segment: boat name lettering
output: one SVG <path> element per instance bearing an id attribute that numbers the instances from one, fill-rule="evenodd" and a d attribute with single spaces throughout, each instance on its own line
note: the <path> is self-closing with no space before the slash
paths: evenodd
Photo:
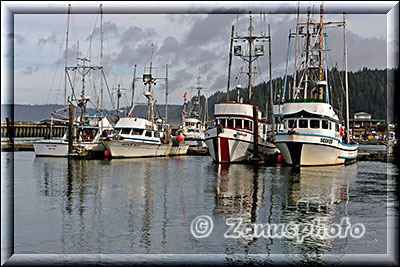
<path id="1" fill-rule="evenodd" d="M 241 132 L 236 132 L 237 135 L 246 137 L 248 135 Z"/>
<path id="2" fill-rule="evenodd" d="M 333 140 L 331 139 L 325 138 L 321 138 L 320 141 L 322 143 L 332 144 L 333 142 Z"/>

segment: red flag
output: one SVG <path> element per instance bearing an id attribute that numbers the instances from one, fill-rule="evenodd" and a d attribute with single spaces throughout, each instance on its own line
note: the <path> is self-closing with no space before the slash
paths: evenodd
<path id="1" fill-rule="evenodd" d="M 185 100 L 187 100 L 187 92 L 185 92 L 184 97 Z"/>

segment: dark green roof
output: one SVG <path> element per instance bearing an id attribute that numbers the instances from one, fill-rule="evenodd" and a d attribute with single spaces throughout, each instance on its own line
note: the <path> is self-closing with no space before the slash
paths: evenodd
<path id="1" fill-rule="evenodd" d="M 385 120 L 373 119 L 361 118 L 363 119 L 359 118 L 357 119 L 351 119 L 348 121 L 361 122 L 385 122 Z"/>

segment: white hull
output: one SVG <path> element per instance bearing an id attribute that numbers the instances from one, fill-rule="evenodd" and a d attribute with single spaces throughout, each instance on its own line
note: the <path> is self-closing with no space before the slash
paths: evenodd
<path id="1" fill-rule="evenodd" d="M 49 157 L 68 157 L 68 147 L 69 145 L 67 141 L 63 140 L 53 140 L 44 140 L 38 141 L 33 143 L 35 154 L 36 156 Z M 99 141 L 94 142 L 84 142 L 78 143 L 74 142 L 73 146 L 74 150 L 74 155 L 81 155 L 85 156 L 89 154 L 95 155 L 93 154 L 103 155 L 105 148 L 104 144 Z"/>
<path id="2" fill-rule="evenodd" d="M 37 156 L 58 157 L 67 157 L 68 155 L 68 142 L 61 140 L 40 140 L 42 141 L 33 142 L 34 149 L 36 157 Z"/>
<path id="3" fill-rule="evenodd" d="M 252 157 L 253 147 L 253 134 L 249 132 L 239 131 L 232 129 L 224 129 L 224 132 L 217 134 L 217 128 L 208 129 L 206 135 L 207 137 L 205 141 L 209 149 L 209 152 L 213 161 L 220 163 L 229 163 L 246 162 Z M 272 144 L 259 137 L 259 141 L 258 150 L 260 159 L 267 161 L 273 160 L 280 151 Z"/>
<path id="4" fill-rule="evenodd" d="M 306 166 L 331 165 L 343 164 L 347 162 L 356 160 L 358 153 L 358 144 L 354 144 L 350 145 L 342 143 L 339 139 L 332 137 L 313 134 L 295 134 L 279 133 L 275 135 L 275 144 L 280 150 L 286 163 L 291 165 Z"/>
<path id="5" fill-rule="evenodd" d="M 119 158 L 142 157 L 153 157 L 168 156 L 183 155 L 187 154 L 187 151 L 189 146 L 185 144 L 181 144 L 178 146 L 174 146 L 170 144 L 155 144 L 139 142 L 124 141 L 116 140 L 105 140 L 104 143 L 107 149 L 111 154 L 112 158 Z"/>

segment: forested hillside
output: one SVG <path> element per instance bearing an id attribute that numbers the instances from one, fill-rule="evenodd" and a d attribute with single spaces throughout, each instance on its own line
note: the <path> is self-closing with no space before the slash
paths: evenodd
<path id="1" fill-rule="evenodd" d="M 375 119 L 386 119 L 387 109 L 387 70 L 370 69 L 366 68 L 358 71 L 348 73 L 349 94 L 350 116 L 352 117 L 354 113 L 361 112 L 361 111 L 371 113 Z M 333 98 L 333 105 L 336 110 L 345 112 L 344 81 L 344 71 L 339 71 L 336 69 L 331 69 L 329 72 L 329 85 L 331 87 Z M 254 93 L 253 104 L 256 104 L 265 116 L 266 104 L 270 100 L 269 92 L 269 81 L 253 87 Z M 209 97 L 208 104 L 211 118 L 213 114 L 213 104 L 226 101 L 226 91 L 223 92 L 219 91 Z M 274 92 L 274 102 L 277 98 L 277 95 L 282 94 L 282 90 L 284 82 L 284 78 L 277 78 L 272 80 L 272 84 Z M 248 99 L 248 93 L 247 89 L 241 89 L 241 95 L 246 103 Z M 235 89 L 230 91 L 229 100 L 236 100 L 237 93 Z M 288 75 L 287 83 L 287 87 L 293 83 L 293 77 Z M 286 92 L 286 99 L 288 96 L 288 89 Z M 202 98 L 203 103 L 206 100 Z"/>

